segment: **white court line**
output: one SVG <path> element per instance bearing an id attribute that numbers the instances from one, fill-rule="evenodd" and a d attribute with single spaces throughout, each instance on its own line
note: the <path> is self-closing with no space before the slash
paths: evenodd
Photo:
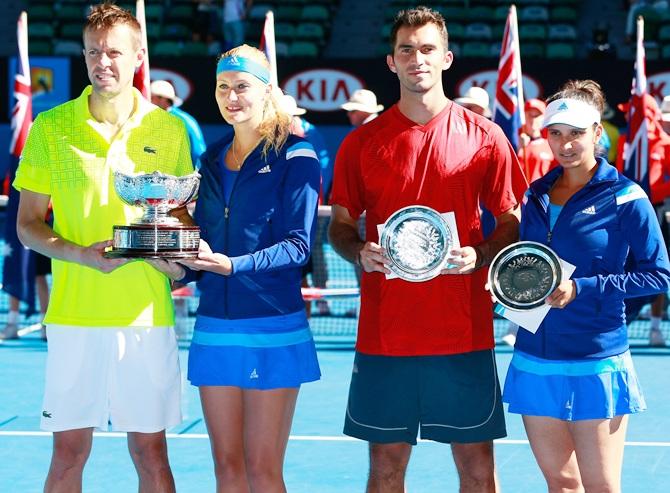
<path id="1" fill-rule="evenodd" d="M 359 442 L 362 441 L 352 437 L 344 436 L 324 436 L 302 435 L 290 435 L 289 441 L 313 441 L 336 442 Z M 51 437 L 53 433 L 45 431 L 0 431 L 0 436 L 29 437 Z M 166 433 L 167 439 L 208 439 L 208 434 L 195 433 L 177 434 L 179 433 Z M 626 441 L 625 445 L 631 447 L 670 447 L 670 442 L 652 442 Z M 127 433 L 121 432 L 94 432 L 92 436 L 103 438 L 125 438 Z M 528 440 L 510 439 L 497 439 L 494 443 L 504 445 L 529 445 Z M 436 443 L 430 440 L 426 440 L 419 439 L 418 442 Z"/>

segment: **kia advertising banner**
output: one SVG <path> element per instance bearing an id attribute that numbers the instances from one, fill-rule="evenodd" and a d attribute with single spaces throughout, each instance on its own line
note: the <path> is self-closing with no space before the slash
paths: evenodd
<path id="1" fill-rule="evenodd" d="M 346 116 L 340 107 L 356 89 L 365 88 L 376 92 L 380 103 L 387 108 L 397 101 L 399 94 L 399 85 L 396 75 L 389 71 L 384 56 L 372 59 L 295 59 L 279 58 L 278 65 L 280 86 L 296 98 L 299 106 L 309 110 L 305 117 L 315 124 L 348 125 Z M 526 98 L 546 97 L 555 91 L 564 82 L 570 79 L 592 78 L 602 84 L 611 107 L 630 98 L 630 76 L 634 61 L 563 60 L 551 60 L 525 59 L 523 66 L 523 89 Z M 223 123 L 214 98 L 216 57 L 161 58 L 152 56 L 151 78 L 167 79 L 173 82 L 180 97 L 184 100 L 183 109 L 197 118 L 202 125 Z M 485 88 L 493 99 L 497 73 L 497 59 L 467 60 L 456 58 L 451 68 L 443 74 L 446 94 L 453 99 L 473 85 Z M 670 94 L 670 72 L 667 65 L 659 61 L 647 63 L 648 91 L 660 102 L 663 96 Z M 72 57 L 70 65 L 71 95 L 78 95 L 88 82 L 83 59 Z M 6 58 L 0 61 L 0 90 L 6 89 L 8 64 Z M 8 102 L 2 98 L 0 112 L 3 122 L 8 122 Z M 620 126 L 624 126 L 623 115 L 619 114 L 616 121 Z"/>

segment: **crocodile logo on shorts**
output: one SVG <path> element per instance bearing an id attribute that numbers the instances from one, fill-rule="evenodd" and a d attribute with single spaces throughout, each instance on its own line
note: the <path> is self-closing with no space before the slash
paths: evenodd
<path id="1" fill-rule="evenodd" d="M 43 417 L 47 418 L 51 418 L 52 416 L 52 414 L 46 411 L 43 411 L 42 414 Z"/>

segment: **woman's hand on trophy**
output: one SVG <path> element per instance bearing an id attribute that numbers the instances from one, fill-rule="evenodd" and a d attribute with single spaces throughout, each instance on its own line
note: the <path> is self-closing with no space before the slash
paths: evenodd
<path id="1" fill-rule="evenodd" d="M 574 281 L 570 279 L 561 282 L 555 290 L 545 299 L 545 303 L 549 305 L 553 308 L 563 308 L 576 298 L 576 286 Z"/>
<path id="2" fill-rule="evenodd" d="M 198 256 L 195 258 L 185 258 L 177 260 L 179 263 L 193 270 L 201 270 L 208 271 L 224 275 L 230 275 L 232 272 L 232 263 L 229 257 L 223 254 L 213 252 L 207 242 L 201 239 L 200 238 Z"/>
<path id="3" fill-rule="evenodd" d="M 76 261 L 81 264 L 95 269 L 105 273 L 109 273 L 113 271 L 117 268 L 127 263 L 131 259 L 121 258 L 106 258 L 104 255 L 106 249 L 112 246 L 113 242 L 112 240 L 107 240 L 105 241 L 97 242 L 85 247 L 79 247 L 77 251 L 77 256 Z"/>
<path id="4" fill-rule="evenodd" d="M 158 259 L 146 258 L 144 260 L 156 269 L 164 274 L 169 278 L 174 281 L 178 281 L 184 278 L 186 273 L 184 267 L 175 261 L 174 260 Z"/>

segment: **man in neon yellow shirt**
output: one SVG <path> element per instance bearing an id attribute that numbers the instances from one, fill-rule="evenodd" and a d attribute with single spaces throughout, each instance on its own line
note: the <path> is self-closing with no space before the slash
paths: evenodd
<path id="1" fill-rule="evenodd" d="M 132 86 L 134 72 L 146 56 L 140 42 L 140 25 L 131 13 L 113 5 L 105 4 L 92 7 L 83 32 L 85 62 L 91 84 L 78 98 L 38 115 L 28 137 L 14 184 L 20 191 L 18 234 L 24 245 L 53 259 L 53 293 L 45 319 L 49 339 L 42 428 L 54 432 L 53 454 L 45 492 L 81 491 L 83 467 L 90 452 L 93 428 L 108 428 L 128 432 L 129 450 L 139 476 L 139 491 L 174 492 L 174 482 L 167 459 L 165 429 L 180 423 L 180 378 L 169 279 L 183 277 L 183 269 L 174 263 L 104 258 L 114 224 L 127 224 L 141 216 L 141 208 L 125 205 L 113 190 L 113 170 L 131 173 L 159 171 L 180 176 L 192 172 L 188 138 L 182 122 L 143 99 Z M 43 222 L 50 199 L 53 205 L 54 223 L 53 229 Z"/>

